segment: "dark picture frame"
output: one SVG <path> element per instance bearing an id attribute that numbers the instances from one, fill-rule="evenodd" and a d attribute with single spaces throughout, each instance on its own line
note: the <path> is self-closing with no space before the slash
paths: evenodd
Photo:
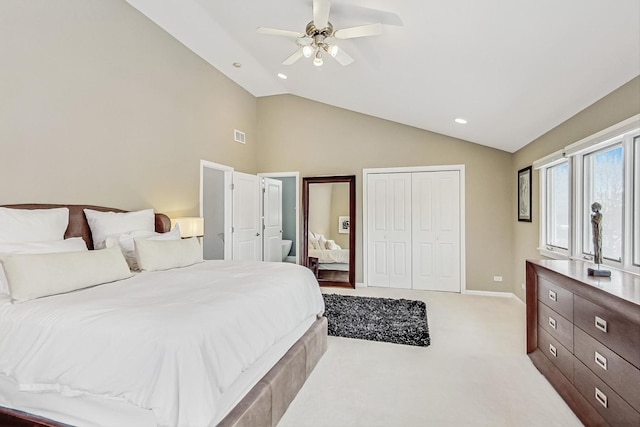
<path id="1" fill-rule="evenodd" d="M 518 221 L 523 222 L 532 222 L 532 167 L 528 166 L 518 171 L 518 203 L 517 207 L 518 211 Z"/>

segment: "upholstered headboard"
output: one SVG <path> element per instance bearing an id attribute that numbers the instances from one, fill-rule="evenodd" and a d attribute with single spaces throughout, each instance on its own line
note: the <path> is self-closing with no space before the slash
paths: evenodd
<path id="1" fill-rule="evenodd" d="M 21 209 L 46 209 L 64 207 L 69 208 L 69 224 L 65 234 L 65 238 L 76 237 L 82 237 L 85 241 L 89 249 L 93 249 L 93 242 L 91 232 L 83 210 L 84 208 L 100 211 L 127 212 L 123 210 L 112 208 L 88 205 L 69 205 L 47 204 L 16 204 L 12 205 L 2 205 L 2 207 Z M 166 232 L 170 231 L 171 225 L 170 219 L 166 215 L 159 213 L 155 213 L 155 226 L 156 232 Z"/>

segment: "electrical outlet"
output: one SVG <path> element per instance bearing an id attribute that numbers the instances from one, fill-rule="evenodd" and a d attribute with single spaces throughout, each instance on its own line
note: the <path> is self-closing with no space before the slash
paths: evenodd
<path id="1" fill-rule="evenodd" d="M 502 282 L 503 279 L 502 276 L 494 276 L 493 279 L 494 282 Z"/>

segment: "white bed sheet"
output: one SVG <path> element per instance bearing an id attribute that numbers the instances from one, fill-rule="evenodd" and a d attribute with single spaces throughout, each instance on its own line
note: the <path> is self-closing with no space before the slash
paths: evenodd
<path id="1" fill-rule="evenodd" d="M 159 426 L 215 426 L 269 368 L 258 374 L 257 361 L 277 343 L 286 341 L 297 328 L 300 337 L 316 316 L 323 312 L 324 304 L 313 274 L 307 268 L 285 263 L 256 263 L 210 261 L 189 267 L 162 272 L 141 273 L 130 279 L 85 290 L 17 304 L 0 305 L 0 374 L 14 381 L 22 391 L 90 397 L 95 400 L 122 400 L 152 411 Z M 237 386 L 242 372 L 253 372 L 253 384 Z M 286 351 L 287 346 L 271 365 Z"/>
<path id="2" fill-rule="evenodd" d="M 316 249 L 309 249 L 308 254 L 309 257 L 314 257 L 318 258 L 318 263 L 349 263 L 349 256 L 350 252 L 349 249 L 330 250 Z"/>

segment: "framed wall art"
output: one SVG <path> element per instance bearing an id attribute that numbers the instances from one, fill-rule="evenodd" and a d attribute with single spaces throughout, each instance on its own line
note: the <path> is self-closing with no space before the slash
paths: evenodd
<path id="1" fill-rule="evenodd" d="M 339 216 L 338 221 L 338 233 L 342 234 L 346 234 L 349 233 L 350 227 L 350 217 L 348 216 Z"/>
<path id="2" fill-rule="evenodd" d="M 525 222 L 532 222 L 532 193 L 531 189 L 532 183 L 532 167 L 528 166 L 518 171 L 518 221 Z"/>

